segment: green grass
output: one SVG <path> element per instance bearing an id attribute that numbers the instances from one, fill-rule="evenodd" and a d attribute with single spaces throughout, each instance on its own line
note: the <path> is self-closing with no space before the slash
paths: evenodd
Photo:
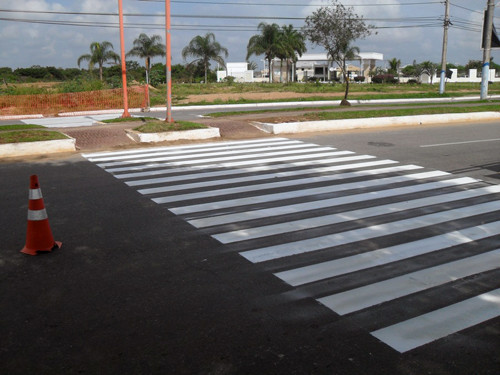
<path id="1" fill-rule="evenodd" d="M 0 125 L 0 132 L 3 131 L 18 130 L 37 129 L 44 128 L 44 127 L 40 125 L 24 124 L 15 124 L 11 125 Z"/>
<path id="2" fill-rule="evenodd" d="M 180 131 L 198 129 L 203 129 L 208 127 L 199 123 L 195 123 L 184 121 L 177 121 L 173 123 L 169 123 L 156 119 L 156 121 L 147 121 L 145 124 L 133 129 L 143 133 L 153 133 L 173 131 Z"/>
<path id="3" fill-rule="evenodd" d="M 366 114 L 367 112 L 366 108 L 375 107 L 380 107 L 381 105 L 368 105 L 349 107 L 340 107 L 339 105 L 331 106 L 309 107 L 300 107 L 273 109 L 267 109 L 248 111 L 238 111 L 214 112 L 206 115 L 215 118 L 231 116 L 259 114 L 265 114 L 302 112 L 305 111 L 310 112 L 333 111 L 338 110 L 340 117 L 342 113 L 351 112 L 360 112 Z M 453 103 L 446 103 L 442 104 L 436 103 L 413 103 L 397 104 L 383 105 L 385 107 L 389 107 L 388 111 L 396 111 L 400 107 L 419 107 L 423 110 L 428 109 L 430 112 L 434 107 L 447 109 L 445 112 L 440 112 L 438 108 L 435 113 L 451 113 L 453 107 L 460 107 L 462 112 L 495 111 L 498 106 L 497 104 L 486 104 L 489 102 L 483 101 L 465 101 L 467 102 Z M 485 104 L 479 106 L 477 110 L 466 109 L 476 107 L 480 103 Z M 346 114 L 345 116 L 351 116 Z"/>
<path id="4" fill-rule="evenodd" d="M 459 113 L 466 113 L 490 111 L 500 111 L 500 105 L 482 105 L 484 106 L 465 107 L 461 106 L 449 107 L 410 108 L 398 109 L 388 109 L 378 110 L 356 111 L 330 112 L 320 112 L 308 113 L 303 115 L 303 121 L 320 120 L 350 119 L 355 118 L 386 117 L 421 115 L 434 114 Z"/>
<path id="5" fill-rule="evenodd" d="M 52 140 L 67 139 L 68 137 L 61 133 L 55 131 L 35 130 L 19 130 L 17 131 L 6 131 L 0 132 L 0 144 L 17 143 L 26 142 L 47 141 Z"/>
<path id="6" fill-rule="evenodd" d="M 157 120 L 156 118 L 150 117 L 124 117 L 126 118 L 121 117 L 119 118 L 104 120 L 103 120 L 100 122 L 107 123 L 114 123 L 131 122 L 135 122 L 139 121 L 144 122 L 152 120 Z"/>

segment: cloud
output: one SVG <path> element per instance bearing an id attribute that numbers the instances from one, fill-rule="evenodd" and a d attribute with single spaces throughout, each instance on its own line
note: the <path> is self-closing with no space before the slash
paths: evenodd
<path id="1" fill-rule="evenodd" d="M 439 63 L 441 56 L 444 7 L 440 2 L 427 5 L 408 5 L 408 1 L 396 0 L 342 0 L 346 5 L 353 4 L 355 12 L 363 16 L 367 22 L 378 26 L 377 33 L 353 43 L 363 51 L 383 53 L 385 60 L 395 57 L 406 63 L 429 60 Z M 299 29 L 304 21 L 280 19 L 275 20 L 257 18 L 260 16 L 305 17 L 317 8 L 306 5 L 328 4 L 327 0 L 308 0 L 302 7 L 280 6 L 238 6 L 207 4 L 172 3 L 172 14 L 206 15 L 214 18 L 172 18 L 172 25 L 191 25 L 189 30 L 172 29 L 172 63 L 182 63 L 181 52 L 193 37 L 213 30 L 217 40 L 230 51 L 228 61 L 233 62 L 244 61 L 246 54 L 246 46 L 250 37 L 258 33 L 257 26 L 260 21 L 280 24 L 292 24 Z M 15 68 L 36 65 L 50 65 L 64 67 L 75 67 L 79 56 L 88 52 L 90 42 L 106 40 L 112 42 L 117 53 L 120 49 L 118 28 L 87 27 L 32 24 L 5 21 L 0 23 L 0 35 L 2 39 L 1 64 Z M 481 33 L 473 30 L 481 30 L 483 6 L 469 0 L 454 0 L 450 15 L 454 24 L 449 31 L 448 61 L 464 64 L 471 59 L 482 59 L 482 53 L 479 47 Z M 117 13 L 117 0 L 17 0 L 0 5 L 4 9 Z M 125 17 L 125 21 L 150 25 L 158 25 L 158 29 L 140 28 L 125 28 L 125 49 L 129 51 L 135 38 L 142 32 L 164 36 L 164 3 L 157 2 L 124 1 L 124 13 L 158 13 L 160 17 Z M 42 20 L 93 21 L 118 23 L 118 16 L 104 16 L 4 13 L 4 18 L 21 18 Z M 219 18 L 226 15 L 256 16 L 257 19 L 231 19 Z M 254 31 L 227 31 L 232 26 L 249 26 Z M 258 62 L 263 56 L 253 56 L 252 60 Z M 493 56 L 500 60 L 499 51 L 494 51 Z M 430 17 L 424 22 L 415 17 Z M 316 48 L 308 52 L 323 52 Z M 428 26 L 412 27 L 423 23 Z M 389 2 L 396 5 L 385 6 Z"/>

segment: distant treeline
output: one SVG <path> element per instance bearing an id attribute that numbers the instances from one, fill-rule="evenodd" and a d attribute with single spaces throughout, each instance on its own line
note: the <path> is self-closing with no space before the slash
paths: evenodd
<path id="1" fill-rule="evenodd" d="M 90 71 L 86 69 L 72 68 L 57 68 L 52 66 L 44 67 L 35 65 L 28 68 L 21 68 L 13 69 L 9 67 L 0 67 L 0 93 L 7 94 L 10 86 L 22 83 L 47 82 L 59 82 L 64 84 L 58 86 L 57 91 L 62 92 L 84 91 L 96 89 L 109 88 L 118 88 L 122 86 L 121 65 L 115 65 L 103 68 L 103 82 L 99 82 L 98 71 L 96 70 Z M 198 82 L 204 79 L 204 70 L 203 65 L 187 65 L 177 64 L 172 66 L 171 70 L 172 74 L 172 80 L 176 82 Z M 127 81 L 128 85 L 139 84 L 145 84 L 145 68 L 135 61 L 127 61 Z M 156 86 L 166 83 L 166 64 L 158 63 L 152 66 L 150 80 L 151 85 Z M 210 73 L 215 76 L 215 72 Z"/>

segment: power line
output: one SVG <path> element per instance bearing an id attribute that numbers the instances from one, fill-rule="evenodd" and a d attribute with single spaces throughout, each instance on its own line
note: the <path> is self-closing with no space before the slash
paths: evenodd
<path id="1" fill-rule="evenodd" d="M 193 4 L 221 5 L 253 6 L 277 6 L 284 7 L 282 6 L 299 7 L 318 7 L 325 6 L 325 4 L 302 4 L 280 3 L 267 3 L 231 2 L 209 1 L 204 1 L 188 0 L 184 1 L 178 0 L 171 0 L 172 3 Z M 433 1 L 423 1 L 407 3 L 383 3 L 361 4 L 343 4 L 346 6 L 357 7 L 386 6 L 415 5 L 419 5 L 440 4 L 442 0 L 435 0 Z M 165 0 L 137 0 L 143 2 L 162 2 Z"/>
<path id="2" fill-rule="evenodd" d="M 34 19 L 10 18 L 2 17 L 0 20 L 5 21 L 25 23 L 41 24 L 67 26 L 91 27 L 110 28 L 118 28 L 118 23 L 91 21 L 73 21 L 51 20 Z M 258 31 L 258 27 L 250 25 L 197 25 L 173 24 L 172 28 L 180 30 L 205 30 L 228 31 L 249 31 L 253 32 Z M 384 26 L 374 26 L 374 29 L 391 29 L 436 27 L 440 25 L 440 23 L 423 23 L 419 25 L 406 25 Z M 164 30 L 164 24 L 159 24 L 155 25 L 150 23 L 125 23 L 125 28 L 141 28 L 155 30 Z"/>

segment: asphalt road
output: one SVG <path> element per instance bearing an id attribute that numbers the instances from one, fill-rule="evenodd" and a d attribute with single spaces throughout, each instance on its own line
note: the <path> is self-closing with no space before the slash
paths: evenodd
<path id="1" fill-rule="evenodd" d="M 98 166 L 99 162 L 78 156 L 58 157 L 23 163 L 0 162 L 0 224 L 3 229 L 0 250 L 0 302 L 2 309 L 0 332 L 0 373 L 13 374 L 85 373 L 90 374 L 409 374 L 496 374 L 500 372 L 500 320 L 498 316 L 432 343 L 401 353 L 379 340 L 370 331 L 406 311 L 412 296 L 383 305 L 374 313 L 340 314 L 318 302 L 315 294 L 357 284 L 353 278 L 346 277 L 310 287 L 294 288 L 272 273 L 286 266 L 276 262 L 258 264 L 239 254 L 250 249 L 216 240 L 217 232 L 187 223 L 188 218 L 172 210 L 176 203 L 157 204 L 158 193 L 147 193 L 119 178 L 110 169 L 124 165 Z M 407 164 L 417 164 L 432 173 L 435 169 L 485 179 L 488 183 L 474 182 L 473 188 L 482 188 L 498 181 L 499 127 L 491 124 L 348 132 L 295 137 L 305 141 L 374 156 L 379 160 L 392 159 Z M 63 248 L 47 255 L 32 257 L 19 253 L 25 240 L 29 177 L 32 173 L 38 175 L 55 240 L 63 241 Z M 458 281 L 450 288 L 436 287 L 424 296 L 438 304 L 500 287 L 497 269 Z M 206 194 L 193 207 L 212 202 L 217 185 L 229 183 L 231 188 L 259 184 L 258 180 L 234 185 L 221 177 L 213 179 L 198 177 L 202 187 L 196 189 L 192 186 L 181 194 Z M 191 158 L 203 164 L 197 171 L 173 170 L 183 182 L 187 175 L 211 171 L 208 160 L 191 151 Z M 476 245 L 456 250 L 495 249 L 500 243 L 500 237 L 496 235 Z M 470 219 L 477 224 L 486 224 L 499 219 L 497 210 Z M 397 265 L 383 270 L 394 276 L 401 272 Z M 356 252 L 356 243 L 342 247 L 342 252 Z M 267 165 L 255 152 L 253 166 Z M 262 195 L 250 191 L 236 195 L 243 198 Z M 166 195 L 173 203 L 181 193 L 174 191 Z M 465 206 L 448 203 L 449 207 L 437 206 L 437 211 Z M 468 225 L 465 219 L 451 226 L 450 230 Z M 207 220 L 231 212 L 219 210 Z M 284 186 L 275 191 L 280 194 L 291 189 Z M 423 257 L 418 262 L 429 263 L 432 257 Z M 234 166 L 223 170 L 229 173 L 237 172 Z M 432 177 L 431 181 L 438 182 L 447 177 Z M 302 258 L 290 264 L 309 262 Z M 367 271 L 363 278 L 369 278 L 374 272 Z M 318 155 L 317 164 L 327 157 Z M 251 172 L 251 178 L 263 172 Z M 301 189 L 314 185 L 309 181 Z M 367 218 L 355 225 L 365 225 Z M 301 236 L 299 231 L 289 236 Z M 166 186 L 156 183 L 152 187 Z"/>
<path id="2" fill-rule="evenodd" d="M 414 163 L 460 175 L 479 178 L 494 184 L 500 183 L 500 124 L 492 122 L 484 123 L 457 123 L 453 124 L 419 127 L 399 127 L 381 128 L 374 130 L 364 130 L 358 129 L 349 131 L 326 133 L 315 135 L 298 135 L 293 137 L 324 145 L 331 145 L 338 148 L 373 154 L 380 157 L 394 158 L 396 160 L 409 163 Z"/>

